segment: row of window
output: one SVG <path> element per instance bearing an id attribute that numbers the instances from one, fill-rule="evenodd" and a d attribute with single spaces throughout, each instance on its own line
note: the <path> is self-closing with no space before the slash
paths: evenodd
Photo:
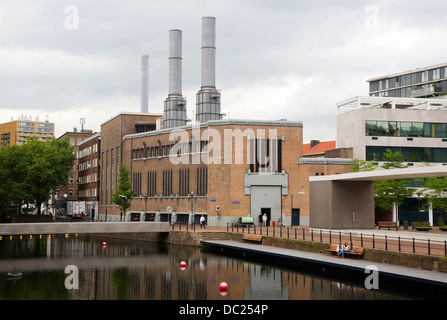
<path id="1" fill-rule="evenodd" d="M 389 149 L 393 152 L 399 151 L 402 155 L 404 162 L 422 162 L 443 163 L 447 163 L 447 148 L 416 147 L 402 147 L 380 146 L 366 146 L 366 161 L 385 161 L 384 157 L 384 153 Z"/>
<path id="2" fill-rule="evenodd" d="M 404 75 L 391 79 L 395 85 L 390 84 L 390 79 L 380 80 L 378 82 L 378 90 L 388 89 L 391 88 L 414 84 L 429 81 L 433 81 L 441 79 L 441 69 L 445 79 L 447 76 L 447 67 L 442 68 L 438 68 L 431 70 L 427 70 L 416 73 L 412 73 Z"/>
<path id="3" fill-rule="evenodd" d="M 85 197 L 97 197 L 97 188 L 94 188 L 90 189 L 79 189 L 78 192 L 78 196 L 82 198 Z"/>
<path id="4" fill-rule="evenodd" d="M 18 129 L 20 131 L 29 131 L 34 132 L 35 130 L 35 128 L 33 127 L 25 127 L 19 126 Z M 37 131 L 40 132 L 53 132 L 53 129 L 47 128 L 37 128 Z"/>
<path id="5" fill-rule="evenodd" d="M 93 144 L 95 145 L 90 146 L 78 151 L 78 158 L 80 159 L 87 156 L 92 154 L 98 152 L 98 144 Z"/>
<path id="6" fill-rule="evenodd" d="M 145 146 L 142 148 L 134 149 L 132 150 L 131 159 L 137 159 L 150 158 L 162 156 L 169 156 L 174 145 L 174 144 L 165 145 L 152 146 L 150 147 Z M 180 155 L 181 154 L 190 154 L 194 152 L 207 152 L 207 147 L 208 141 L 197 141 L 193 142 L 185 143 L 180 143 L 176 146 L 177 150 L 176 149 L 176 154 Z"/>
<path id="7" fill-rule="evenodd" d="M 173 186 L 173 170 L 162 170 L 162 189 L 159 193 L 163 196 L 170 196 L 175 194 L 181 196 L 186 196 L 190 195 L 191 186 L 190 175 L 190 168 L 185 168 L 183 169 L 179 169 L 177 173 L 178 184 L 175 184 L 176 188 L 174 191 Z M 132 186 L 137 195 L 142 195 L 145 191 L 148 196 L 152 197 L 157 195 L 157 171 L 149 171 L 147 174 L 147 185 L 144 191 L 142 187 L 142 172 L 134 172 L 132 175 Z M 207 167 L 200 168 L 196 168 L 196 189 L 195 196 L 206 196 L 208 189 Z"/>
<path id="8" fill-rule="evenodd" d="M 97 173 L 92 173 L 92 174 L 84 176 L 79 176 L 77 180 L 78 180 L 78 184 L 86 184 L 88 183 L 97 182 Z"/>
<path id="9" fill-rule="evenodd" d="M 52 128 L 54 127 L 54 124 L 50 123 L 37 123 L 38 128 L 39 127 L 43 127 Z M 18 122 L 18 125 L 21 126 L 25 126 L 34 127 L 35 125 L 35 123 L 33 122 Z"/>
<path id="10" fill-rule="evenodd" d="M 416 122 L 404 121 L 383 121 L 367 120 L 365 123 L 365 136 L 386 136 L 409 137 L 419 137 L 442 138 L 447 138 L 447 123 Z"/>
<path id="11" fill-rule="evenodd" d="M 79 163 L 78 167 L 78 171 L 82 171 L 87 170 L 89 169 L 98 167 L 98 160 L 99 159 L 95 158 L 94 159 L 80 163 Z"/>

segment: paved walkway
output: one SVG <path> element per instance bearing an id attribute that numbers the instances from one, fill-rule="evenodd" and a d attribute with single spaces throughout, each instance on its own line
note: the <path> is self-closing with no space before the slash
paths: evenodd
<path id="1" fill-rule="evenodd" d="M 240 250 L 249 250 L 259 252 L 268 255 L 273 255 L 317 261 L 329 265 L 336 265 L 342 267 L 357 268 L 364 271 L 367 266 L 374 265 L 382 272 L 397 275 L 395 276 L 422 279 L 429 281 L 439 282 L 447 286 L 447 274 L 439 272 L 418 269 L 368 261 L 360 259 L 336 258 L 329 254 L 314 253 L 298 250 L 275 247 L 228 240 L 214 240 L 212 241 L 201 241 L 205 244 L 231 248 L 237 248 Z"/>
<path id="2" fill-rule="evenodd" d="M 268 233 L 264 226 L 262 230 L 257 226 L 255 230 L 252 226 L 249 231 L 247 228 L 228 228 L 229 232 L 252 233 L 285 238 L 318 242 L 331 243 L 348 242 L 352 239 L 354 246 L 362 246 L 368 248 L 373 248 L 390 251 L 414 253 L 428 255 L 447 256 L 447 233 L 439 230 L 435 228 L 431 231 L 426 232 L 398 229 L 400 231 L 380 229 L 345 229 L 341 230 L 327 229 L 314 229 L 306 227 L 293 227 L 288 229 L 283 227 L 281 231 L 277 226 L 273 232 L 273 227 L 268 227 Z M 196 227 L 194 232 L 227 232 L 227 227 L 209 227 L 202 229 Z M 186 231 L 185 225 L 181 230 Z M 189 231 L 194 230 L 189 227 Z M 174 230 L 178 230 L 177 226 Z"/>
<path id="3" fill-rule="evenodd" d="M 341 273 L 345 274 L 344 279 L 348 281 L 355 278 L 352 282 L 360 282 L 366 285 L 369 276 L 375 272 L 379 277 L 377 282 L 379 289 L 388 288 L 384 290 L 395 290 L 402 291 L 411 296 L 433 299 L 443 299 L 447 298 L 447 275 L 444 273 L 399 266 L 368 261 L 361 259 L 349 259 L 337 258 L 328 254 L 314 253 L 296 250 L 235 241 L 224 240 L 202 241 L 202 243 L 214 248 L 214 251 L 223 254 L 230 252 L 239 252 L 241 257 L 246 258 L 253 254 L 259 255 L 271 261 L 275 261 L 279 258 L 288 260 L 292 263 L 298 262 L 302 265 L 310 265 L 310 272 L 319 274 L 330 278 L 334 277 L 340 279 Z"/>

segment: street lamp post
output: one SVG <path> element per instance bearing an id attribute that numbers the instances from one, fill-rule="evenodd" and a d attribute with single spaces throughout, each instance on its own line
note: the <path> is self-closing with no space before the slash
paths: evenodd
<path id="1" fill-rule="evenodd" d="M 193 191 L 192 190 L 190 194 L 191 198 L 191 213 L 193 221 L 193 222 L 195 221 L 194 218 L 194 196 L 195 196 Z"/>

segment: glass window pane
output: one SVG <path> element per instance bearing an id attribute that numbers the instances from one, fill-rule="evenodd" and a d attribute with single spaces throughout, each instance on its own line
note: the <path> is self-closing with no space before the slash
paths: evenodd
<path id="1" fill-rule="evenodd" d="M 434 124 L 435 130 L 435 137 L 440 138 L 446 138 L 447 136 L 447 124 L 441 123 L 436 123 Z"/>
<path id="2" fill-rule="evenodd" d="M 396 136 L 397 134 L 397 122 L 391 121 L 389 122 L 388 123 L 388 135 L 391 136 Z"/>
<path id="3" fill-rule="evenodd" d="M 432 123 L 424 123 L 423 134 L 424 137 L 432 137 Z"/>
<path id="4" fill-rule="evenodd" d="M 422 137 L 423 135 L 423 123 L 421 122 L 413 122 L 412 125 L 412 131 L 411 136 L 418 137 Z"/>
<path id="5" fill-rule="evenodd" d="M 434 162 L 443 162 L 447 163 L 447 149 L 441 148 L 433 148 L 435 149 L 434 152 L 435 156 L 434 157 Z"/>
<path id="6" fill-rule="evenodd" d="M 400 122 L 400 136 L 405 137 L 411 136 L 410 135 L 412 131 L 412 123 L 410 122 Z"/>
<path id="7" fill-rule="evenodd" d="M 370 146 L 366 146 L 366 160 L 369 161 L 379 161 L 379 157 L 382 147 Z"/>
<path id="8" fill-rule="evenodd" d="M 365 121 L 365 134 L 366 136 L 370 136 L 375 135 L 376 129 L 376 121 Z"/>
<path id="9" fill-rule="evenodd" d="M 407 150 L 407 154 L 406 159 L 404 156 L 404 161 L 413 162 L 420 162 L 425 161 L 425 156 L 424 149 L 426 148 L 420 147 L 413 147 L 411 148 L 405 148 L 409 150 Z"/>
<path id="10" fill-rule="evenodd" d="M 386 121 L 377 121 L 377 133 L 375 133 L 379 136 L 384 136 L 388 135 L 388 122 Z"/>

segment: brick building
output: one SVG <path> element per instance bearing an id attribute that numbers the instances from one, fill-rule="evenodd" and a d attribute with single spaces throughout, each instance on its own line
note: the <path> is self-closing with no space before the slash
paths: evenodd
<path id="1" fill-rule="evenodd" d="M 308 177 L 323 172 L 330 174 L 350 171 L 346 163 L 312 163 L 299 165 L 299 160 L 303 153 L 302 132 L 302 122 L 281 121 L 237 120 L 214 120 L 195 126 L 186 126 L 123 136 L 123 164 L 130 169 L 133 188 L 137 193 L 127 214 L 126 220 L 146 220 L 167 221 L 174 223 L 197 223 L 202 215 L 206 217 L 208 225 L 219 226 L 238 222 L 239 217 L 252 216 L 258 224 L 259 215 L 265 213 L 270 223 L 282 219 L 286 225 L 307 225 L 309 220 L 308 199 Z"/>
<path id="2" fill-rule="evenodd" d="M 89 220 L 97 220 L 99 194 L 100 180 L 99 181 L 100 173 L 100 133 L 97 133 L 85 140 L 80 144 L 77 158 L 79 162 L 78 167 L 78 197 L 79 203 L 82 203 L 82 210 L 86 213 Z"/>
<path id="3" fill-rule="evenodd" d="M 147 131 L 155 130 L 157 121 L 162 115 L 158 114 L 122 112 L 101 125 L 101 130 L 100 169 L 100 180 L 99 197 L 100 201 L 99 214 L 99 219 L 108 221 L 113 220 L 117 221 L 121 219 L 120 212 L 118 206 L 113 203 L 112 195 L 116 190 L 119 164 L 121 163 L 123 158 L 122 143 L 122 139 L 125 135 L 139 133 Z"/>

